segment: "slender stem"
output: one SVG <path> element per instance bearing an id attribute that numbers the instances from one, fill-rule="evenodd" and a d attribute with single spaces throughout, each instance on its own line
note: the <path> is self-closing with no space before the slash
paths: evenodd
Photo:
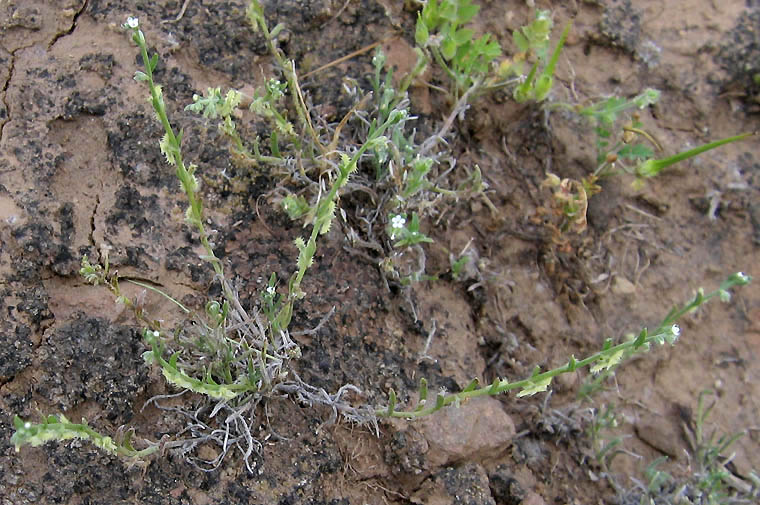
<path id="1" fill-rule="evenodd" d="M 657 160 L 649 160 L 643 163 L 636 172 L 643 176 L 648 177 L 656 175 L 665 168 L 671 165 L 710 150 L 726 144 L 742 140 L 750 136 L 756 135 L 758 132 L 749 132 L 738 135 L 714 141 L 677 154 L 672 156 Z"/>
<path id="2" fill-rule="evenodd" d="M 308 131 L 313 141 L 320 149 L 324 149 L 314 128 L 309 117 L 305 104 L 302 99 L 296 75 L 294 62 L 288 62 L 283 54 L 277 46 L 275 40 L 272 36 L 267 24 L 261 7 L 258 0 L 254 0 L 254 4 L 259 14 L 256 18 L 258 27 L 263 33 L 268 45 L 270 52 L 277 62 L 280 68 L 283 72 L 290 88 L 293 104 L 302 123 Z"/>
<path id="3" fill-rule="evenodd" d="M 143 282 L 128 278 L 122 277 L 122 279 L 128 282 L 152 291 L 164 297 L 179 307 L 182 311 L 186 313 L 190 313 L 190 310 L 187 308 L 180 302 L 176 300 L 168 294 L 157 288 L 149 284 Z"/>
<path id="4" fill-rule="evenodd" d="M 338 177 L 325 198 L 323 205 L 328 205 L 336 199 L 339 190 L 347 181 L 349 176 L 356 168 L 361 157 L 372 142 L 382 136 L 386 129 L 398 120 L 389 118 L 373 132 L 369 136 L 366 141 L 360 148 L 340 170 Z M 313 247 L 316 251 L 316 241 L 322 226 L 318 210 L 308 243 L 307 248 Z M 290 296 L 300 292 L 300 285 L 308 267 L 305 264 L 298 269 Z"/>
<path id="5" fill-rule="evenodd" d="M 472 85 L 467 90 L 458 101 L 445 121 L 438 133 L 434 135 L 425 141 L 420 148 L 418 156 L 423 157 L 443 139 L 450 129 L 455 119 L 466 107 L 471 94 L 479 88 L 482 82 L 481 78 L 474 80 Z"/>
<path id="6" fill-rule="evenodd" d="M 531 377 L 511 383 L 506 379 L 497 379 L 490 385 L 476 389 L 477 381 L 473 382 L 472 386 L 459 393 L 439 394 L 429 407 L 427 400 L 421 401 L 416 409 L 411 411 L 394 411 L 395 395 L 392 391 L 389 407 L 377 408 L 374 413 L 380 417 L 391 417 L 413 419 L 428 415 L 446 406 L 463 402 L 470 398 L 498 394 L 512 390 L 530 388 L 542 383 L 548 384 L 551 379 L 560 374 L 569 373 L 611 357 L 619 353 L 624 357 L 628 357 L 634 353 L 647 350 L 652 343 L 663 343 L 666 336 L 673 335 L 672 325 L 683 316 L 692 311 L 716 296 L 725 297 L 729 288 L 748 284 L 751 278 L 741 273 L 737 273 L 728 278 L 718 289 L 706 295 L 700 290 L 692 301 L 677 309 L 673 309 L 663 320 L 653 333 L 647 334 L 645 329 L 637 338 L 613 346 L 607 341 L 604 349 L 577 362 L 572 356 L 567 365 L 540 373 L 535 372 Z M 424 389 L 426 397 L 427 387 L 425 382 Z"/>
<path id="7" fill-rule="evenodd" d="M 455 73 L 453 72 L 445 61 L 438 48 L 434 46 L 430 48 L 434 58 L 439 65 L 444 69 L 451 79 L 455 82 L 457 95 L 459 91 L 459 81 Z M 453 98 L 457 99 L 458 95 Z"/>

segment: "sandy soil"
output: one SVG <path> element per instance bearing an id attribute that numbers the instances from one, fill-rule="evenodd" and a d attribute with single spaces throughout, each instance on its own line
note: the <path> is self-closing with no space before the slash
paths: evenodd
<path id="1" fill-rule="evenodd" d="M 158 149 L 159 129 L 133 76 L 140 59 L 120 24 L 137 15 L 151 45 L 162 55 L 156 78 L 163 84 L 173 119 L 186 130 L 187 157 L 200 165 L 205 177 L 207 217 L 219 231 L 218 250 L 250 301 L 273 271 L 287 279 L 296 260 L 292 240 L 303 231 L 275 206 L 276 176 L 235 167 L 217 130 L 182 108 L 207 86 L 240 87 L 259 84 L 271 75 L 272 62 L 262 38 L 251 32 L 244 18 L 245 2 L 204 0 L 150 2 L 122 0 L 9 0 L 0 4 L 0 364 L 0 504 L 418 503 L 425 504 L 615 503 L 618 496 L 596 463 L 588 432 L 592 409 L 615 403 L 620 425 L 605 437 L 621 436 L 626 453 L 615 458 L 611 469 L 621 488 L 631 488 L 645 466 L 659 456 L 670 456 L 663 468 L 680 477 L 695 470 L 686 435 L 693 423 L 699 391 L 713 389 L 719 402 L 706 427 L 723 434 L 747 430 L 728 469 L 741 480 L 760 467 L 760 291 L 754 284 L 738 291 L 731 305 L 713 304 L 682 320 L 683 337 L 674 349 L 659 349 L 627 364 L 587 403 L 577 399 L 584 374 L 556 381 L 552 396 L 503 397 L 440 413 L 421 423 L 383 422 L 379 439 L 364 427 L 324 424 L 330 413 L 286 401 L 272 402 L 260 433 L 270 433 L 252 474 L 232 455 L 217 472 L 200 472 L 173 453 L 132 468 L 84 443 L 52 444 L 15 453 L 10 441 L 13 414 L 38 420 L 40 414 L 62 412 L 111 434 L 125 424 L 152 441 L 183 428 L 185 418 L 144 404 L 154 395 L 174 392 L 139 357 L 144 349 L 136 324 L 102 288 L 88 286 L 77 274 L 83 253 L 96 258 L 105 243 L 120 274 L 152 282 L 193 308 L 201 308 L 207 294 L 218 295 L 211 269 L 197 258 L 198 246 L 182 220 L 185 199 Z M 428 270 L 446 273 L 448 254 L 470 244 L 479 268 L 470 279 L 418 283 L 409 290 L 388 287 L 376 264 L 345 249 L 345 235 L 339 226 L 325 236 L 304 286 L 310 296 L 295 312 L 294 329 L 312 328 L 334 305 L 336 312 L 316 334 L 298 340 L 304 352 L 297 371 L 306 381 L 332 392 L 349 381 L 363 390 L 363 401 L 382 403 L 391 386 L 408 400 L 422 376 L 434 387 L 463 388 L 471 378 L 525 378 L 537 364 L 547 368 L 596 351 L 604 340 L 658 324 L 671 305 L 687 300 L 700 285 L 711 290 L 735 270 L 760 276 L 760 163 L 755 158 L 757 140 L 727 146 L 681 164 L 639 190 L 626 178 L 608 179 L 590 204 L 588 230 L 560 252 L 534 218 L 548 197 L 540 186 L 546 171 L 577 179 L 595 167 L 594 134 L 574 116 L 492 95 L 470 108 L 451 147 L 462 166 L 481 168 L 496 216 L 479 199 L 450 205 L 424 227 L 440 246 L 429 248 Z M 551 101 L 583 102 L 610 95 L 633 96 L 648 86 L 662 90 L 661 102 L 643 112 L 642 121 L 671 154 L 714 139 L 757 129 L 760 9 L 754 1 L 536 1 L 553 12 L 557 27 L 574 20 Z M 391 64 L 404 68 L 413 58 L 414 13 L 389 0 L 286 0 L 268 3 L 267 16 L 288 26 L 280 42 L 302 73 L 382 39 Z M 344 75 L 363 81 L 371 70 L 369 53 L 305 79 L 303 90 L 331 122 L 351 108 L 336 85 Z M 478 29 L 496 34 L 507 54 L 513 53 L 510 32 L 532 18 L 529 3 L 482 0 Z M 423 133 L 441 122 L 440 99 L 434 90 L 415 86 L 410 96 Z M 146 308 L 153 314 L 172 314 L 171 303 L 149 295 Z M 419 361 L 435 319 L 436 331 L 425 360 Z M 361 196 L 345 196 L 341 203 L 354 209 Z M 184 407 L 201 406 L 202 399 L 187 396 Z"/>

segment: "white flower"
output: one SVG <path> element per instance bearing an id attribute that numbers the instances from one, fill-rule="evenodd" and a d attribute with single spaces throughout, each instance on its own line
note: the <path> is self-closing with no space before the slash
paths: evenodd
<path id="1" fill-rule="evenodd" d="M 275 288 L 272 286 L 268 286 L 266 289 L 267 293 L 270 295 L 274 295 L 275 293 Z"/>
<path id="2" fill-rule="evenodd" d="M 138 18 L 129 16 L 131 17 L 128 17 L 126 23 L 125 22 L 125 27 L 129 28 L 134 29 L 138 28 L 139 24 Z"/>
<path id="3" fill-rule="evenodd" d="M 391 219 L 392 228 L 396 229 L 400 229 L 403 228 L 404 224 L 406 223 L 406 219 L 401 215 L 396 215 Z"/>
<path id="4" fill-rule="evenodd" d="M 153 331 L 153 336 L 155 337 L 159 337 L 160 335 L 159 331 Z"/>
<path id="5" fill-rule="evenodd" d="M 745 283 L 749 281 L 749 276 L 743 272 L 737 272 L 736 276 L 740 281 Z"/>
<path id="6" fill-rule="evenodd" d="M 681 331 L 680 327 L 676 324 L 673 324 L 670 329 L 670 334 L 663 335 L 665 340 L 672 345 L 677 341 L 680 335 Z M 664 344 L 664 341 L 660 343 Z"/>

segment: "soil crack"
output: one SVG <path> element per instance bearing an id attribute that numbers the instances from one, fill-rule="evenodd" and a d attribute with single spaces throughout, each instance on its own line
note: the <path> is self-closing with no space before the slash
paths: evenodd
<path id="1" fill-rule="evenodd" d="M 96 224 L 96 218 L 97 214 L 100 204 L 100 199 L 99 194 L 95 193 L 95 204 L 92 211 L 90 218 L 90 224 L 89 241 L 91 246 L 96 250 L 98 249 L 95 242 Z M 101 191 L 102 189 L 102 183 L 101 185 Z"/>
<path id="2" fill-rule="evenodd" d="M 50 50 L 60 38 L 70 35 L 76 29 L 79 16 L 84 12 L 88 4 L 88 0 L 84 0 L 79 8 L 74 14 L 72 18 L 72 22 L 70 28 L 67 30 L 56 33 L 52 39 L 48 44 L 47 48 Z"/>
<path id="3" fill-rule="evenodd" d="M 4 136 L 4 129 L 7 123 L 11 122 L 11 110 L 7 98 L 7 93 L 15 70 L 16 52 L 20 49 L 17 49 L 10 53 L 10 61 L 7 78 L 3 86 L 1 99 L 6 112 L 5 118 L 0 121 L 0 143 Z"/>

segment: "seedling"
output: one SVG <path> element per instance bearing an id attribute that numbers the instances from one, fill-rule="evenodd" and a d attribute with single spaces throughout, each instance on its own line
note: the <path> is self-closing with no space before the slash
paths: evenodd
<path id="1" fill-rule="evenodd" d="M 515 100 L 521 103 L 531 100 L 539 102 L 545 100 L 552 88 L 556 66 L 570 28 L 569 23 L 564 29 L 551 55 L 548 51 L 553 22 L 549 11 L 537 10 L 533 22 L 513 32 L 513 40 L 519 51 L 512 59 L 504 59 L 501 47 L 490 33 L 474 39 L 474 30 L 466 26 L 478 12 L 480 7 L 467 0 L 428 0 L 418 15 L 415 37 L 416 44 L 440 66 L 454 83 L 452 94 L 454 103 L 468 95 L 470 102 L 480 94 L 517 83 L 513 93 Z M 527 76 L 524 72 L 524 63 L 533 61 Z M 501 59 L 501 63 L 497 67 L 496 62 Z"/>
<path id="2" fill-rule="evenodd" d="M 636 484 L 634 488 L 622 494 L 625 503 L 637 502 L 646 505 L 654 505 L 678 503 L 714 505 L 725 505 L 743 503 L 755 503 L 760 495 L 760 485 L 754 473 L 750 474 L 751 485 L 736 478 L 728 468 L 733 456 L 727 452 L 744 434 L 743 432 L 719 435 L 715 431 L 709 434 L 705 425 L 716 403 L 706 407 L 705 398 L 715 393 L 709 390 L 705 390 L 699 393 L 696 415 L 692 421 L 684 424 L 684 432 L 689 442 L 690 450 L 688 454 L 688 474 L 677 477 L 657 468 L 668 458 L 664 457 L 656 459 L 647 466 L 644 472 L 647 481 L 643 482 L 633 479 Z"/>
<path id="3" fill-rule="evenodd" d="M 516 56 L 513 64 L 503 63 L 499 70 L 508 75 L 514 72 L 522 73 L 522 63 L 529 58 L 532 52 L 536 59 L 527 75 L 520 78 L 522 83 L 515 88 L 513 95 L 518 104 L 531 100 L 540 102 L 546 99 L 553 86 L 554 75 L 561 51 L 568 35 L 571 25 L 569 24 L 565 27 L 556 46 L 550 57 L 547 55 L 550 33 L 553 25 L 549 11 L 537 10 L 535 19 L 531 24 L 513 32 L 513 38 L 516 45 L 521 52 Z"/>
<path id="4" fill-rule="evenodd" d="M 621 128 L 617 128 L 622 114 L 632 109 L 643 109 L 654 104 L 659 100 L 660 94 L 658 90 L 649 88 L 642 93 L 631 99 L 627 99 L 614 96 L 585 107 L 572 107 L 579 115 L 589 120 L 592 124 L 597 136 L 596 144 L 597 148 L 597 167 L 593 175 L 600 176 L 604 175 L 604 171 L 612 164 L 619 160 L 641 161 L 652 157 L 654 153 L 646 144 L 632 142 L 636 139 L 636 134 L 640 134 L 661 150 L 659 144 L 648 134 L 642 129 L 642 125 L 639 121 L 638 113 L 634 113 L 631 120 Z M 618 131 L 622 132 L 614 139 L 613 134 Z"/>
<path id="5" fill-rule="evenodd" d="M 428 0 L 418 15 L 415 38 L 418 47 L 430 51 L 435 61 L 448 75 L 454 83 L 453 97 L 455 102 L 467 90 L 476 85 L 480 85 L 483 77 L 491 72 L 491 64 L 501 56 L 501 47 L 488 33 L 475 40 L 474 30 L 464 26 L 472 20 L 481 8 L 468 0 Z"/>
<path id="6" fill-rule="evenodd" d="M 597 464 L 601 467 L 604 473 L 608 474 L 610 465 L 615 457 L 626 452 L 620 447 L 623 441 L 623 437 L 612 434 L 619 425 L 619 421 L 616 413 L 615 404 L 591 410 L 591 421 L 587 431 L 591 442 L 595 460 Z"/>
<path id="7" fill-rule="evenodd" d="M 663 148 L 653 135 L 645 130 L 640 120 L 638 112 L 634 112 L 626 122 L 622 123 L 621 115 L 632 109 L 643 109 L 659 101 L 660 91 L 649 89 L 631 99 L 611 97 L 585 107 L 559 103 L 549 108 L 564 108 L 573 111 L 590 121 L 596 134 L 597 166 L 589 175 L 578 180 L 566 178 L 562 179 L 549 172 L 542 186 L 551 188 L 552 198 L 547 208 L 539 209 L 539 217 L 549 217 L 546 225 L 551 231 L 552 240 L 557 244 L 564 245 L 568 242 L 563 236 L 567 232 L 581 233 L 586 230 L 588 200 L 602 189 L 598 184 L 600 179 L 617 175 L 628 174 L 634 177 L 633 187 L 640 189 L 646 180 L 653 178 L 672 165 L 724 145 L 746 139 L 756 133 L 746 133 L 707 143 L 671 156 L 655 159 L 655 150 L 661 152 Z"/>

